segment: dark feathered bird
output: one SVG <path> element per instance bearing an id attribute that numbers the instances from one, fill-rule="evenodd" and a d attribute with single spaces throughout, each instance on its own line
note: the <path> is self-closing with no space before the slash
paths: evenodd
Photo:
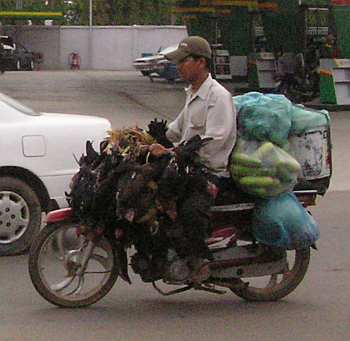
<path id="1" fill-rule="evenodd" d="M 79 173 L 75 177 L 69 199 L 75 213 L 83 221 L 92 227 L 113 227 L 120 218 L 128 220 L 133 224 L 152 227 L 161 225 L 160 229 L 168 232 L 173 246 L 181 252 L 193 242 L 197 235 L 202 237 L 209 228 L 207 213 L 210 205 L 210 198 L 207 192 L 206 179 L 195 171 L 196 167 L 202 167 L 201 163 L 195 163 L 194 159 L 198 157 L 197 151 L 210 140 L 196 136 L 177 147 L 174 154 L 165 155 L 159 158 L 154 157 L 148 158 L 140 157 L 141 153 L 139 138 L 145 138 L 137 131 L 124 130 L 113 133 L 108 145 L 103 146 L 100 154 L 93 150 L 92 144 L 89 140 L 86 145 L 86 154 L 81 160 Z M 195 251 L 202 254 L 206 250 L 200 241 L 196 243 Z M 163 120 L 159 125 L 164 131 L 166 124 Z M 166 222 L 163 227 L 160 222 Z"/>
<path id="2" fill-rule="evenodd" d="M 181 144 L 174 149 L 177 157 L 177 162 L 181 170 L 183 170 L 187 167 L 194 166 L 198 161 L 198 151 L 209 142 L 213 139 L 211 138 L 206 138 L 202 139 L 199 135 L 194 135 L 190 140 L 182 142 Z"/>
<path id="3" fill-rule="evenodd" d="M 99 155 L 94 149 L 91 141 L 86 141 L 86 155 L 83 160 L 85 164 L 89 165 L 93 163 L 98 157 Z"/>
<path id="4" fill-rule="evenodd" d="M 145 215 L 155 204 L 155 197 L 158 187 L 157 182 L 168 162 L 168 156 L 164 156 L 156 161 L 142 165 L 135 165 L 123 173 L 118 182 L 118 199 L 120 211 L 123 216 L 129 209 L 132 209 L 136 220 Z"/>
<path id="5" fill-rule="evenodd" d="M 164 146 L 164 147 L 169 148 L 173 147 L 173 143 L 166 137 L 166 133 L 168 129 L 167 126 L 167 121 L 165 120 L 158 121 L 156 117 L 155 119 L 151 121 L 148 125 L 148 129 L 147 133 L 151 135 L 156 141 Z"/>

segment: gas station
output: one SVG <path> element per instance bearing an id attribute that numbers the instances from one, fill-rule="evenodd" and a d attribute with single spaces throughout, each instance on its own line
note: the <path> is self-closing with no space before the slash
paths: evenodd
<path id="1" fill-rule="evenodd" d="M 179 3 L 175 12 L 182 15 L 191 35 L 196 34 L 204 36 L 213 44 L 220 44 L 222 48 L 227 50 L 230 56 L 247 56 L 247 75 L 250 89 L 254 90 L 271 89 L 275 87 L 274 75 L 276 71 L 276 51 L 282 50 L 285 52 L 297 54 L 306 52 L 311 36 L 314 41 L 324 42 L 329 34 L 335 36 L 335 45 L 329 48 L 336 50 L 336 54 L 331 52 L 327 57 L 321 56 L 319 60 L 320 88 L 320 100 L 321 104 L 344 105 L 350 105 L 350 0 L 261 0 L 257 1 L 245 0 L 201 0 L 199 1 L 183 1 Z M 264 43 L 263 49 L 256 43 L 262 36 Z"/>

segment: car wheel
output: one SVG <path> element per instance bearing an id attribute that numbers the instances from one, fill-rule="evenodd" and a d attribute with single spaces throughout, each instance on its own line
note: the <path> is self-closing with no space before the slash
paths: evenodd
<path id="1" fill-rule="evenodd" d="M 29 248 L 34 235 L 39 231 L 41 223 L 41 206 L 38 197 L 31 187 L 21 180 L 11 177 L 0 177 L 0 256 L 5 256 L 19 254 L 24 252 Z"/>
<path id="2" fill-rule="evenodd" d="M 29 71 L 33 71 L 34 69 L 34 62 L 31 58 L 28 64 L 28 69 Z"/>
<path id="3" fill-rule="evenodd" d="M 17 71 L 20 71 L 21 69 L 21 62 L 19 58 L 16 62 L 16 63 L 15 67 Z"/>

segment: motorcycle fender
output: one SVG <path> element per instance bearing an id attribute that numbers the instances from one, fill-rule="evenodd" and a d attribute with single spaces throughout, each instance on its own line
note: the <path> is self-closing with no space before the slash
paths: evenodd
<path id="1" fill-rule="evenodd" d="M 60 222 L 71 219 L 73 215 L 73 211 L 72 208 L 62 208 L 64 209 L 60 209 L 49 212 L 47 216 L 47 224 L 55 223 Z"/>

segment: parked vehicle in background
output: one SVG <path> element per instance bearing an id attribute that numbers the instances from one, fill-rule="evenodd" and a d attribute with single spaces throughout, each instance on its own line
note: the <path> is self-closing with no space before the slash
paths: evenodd
<path id="1" fill-rule="evenodd" d="M 171 46 L 164 49 L 160 49 L 156 54 L 135 59 L 133 63 L 133 67 L 141 72 L 144 76 L 148 76 L 152 81 L 154 77 L 155 78 L 163 78 L 169 81 L 174 81 L 180 78 L 176 68 L 176 65 L 167 60 L 164 55 L 176 49 L 178 46 Z"/>
<path id="2" fill-rule="evenodd" d="M 28 70 L 32 71 L 34 68 L 34 62 L 33 53 L 29 51 L 26 47 L 19 43 L 15 43 L 11 37 L 7 36 L 0 36 L 0 42 L 2 45 L 2 54 L 1 61 L 5 70 L 18 70 L 16 71 L 24 70 Z"/>
<path id="3" fill-rule="evenodd" d="M 0 41 L 0 72 L 2 75 L 5 71 L 5 63 L 3 58 L 4 52 L 4 48 L 2 43 Z"/>
<path id="4" fill-rule="evenodd" d="M 62 208 L 67 206 L 65 191 L 69 191 L 69 183 L 79 167 L 76 160 L 85 151 L 85 144 L 87 140 L 93 141 L 95 148 L 106 137 L 107 131 L 111 129 L 111 124 L 107 119 L 91 116 L 50 113 L 38 113 L 24 106 L 10 97 L 0 93 L 0 150 L 1 154 L 0 165 L 0 255 L 10 255 L 22 253 L 28 249 L 35 234 L 40 229 L 42 213 L 54 208 Z"/>
<path id="5" fill-rule="evenodd" d="M 284 95 L 293 102 L 298 103 L 308 102 L 313 100 L 319 96 L 320 85 L 319 58 L 307 55 L 300 53 L 296 54 L 292 53 L 283 53 L 277 60 L 277 73 L 275 77 L 277 85 L 273 92 Z"/>
<path id="6" fill-rule="evenodd" d="M 160 56 L 159 60 L 163 59 L 163 57 L 158 55 L 156 59 L 155 57 L 157 56 L 150 53 L 144 53 L 143 52 L 142 57 L 138 58 L 133 61 L 133 66 L 136 70 L 140 71 L 143 76 L 147 76 L 151 73 L 154 68 L 154 65 Z"/>

